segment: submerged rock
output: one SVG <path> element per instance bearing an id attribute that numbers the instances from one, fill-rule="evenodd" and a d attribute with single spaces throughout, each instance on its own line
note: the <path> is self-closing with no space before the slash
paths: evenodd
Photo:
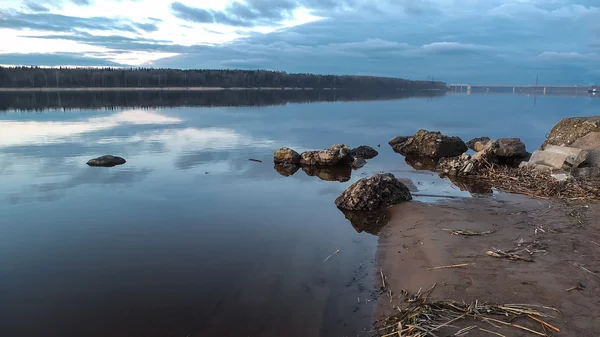
<path id="1" fill-rule="evenodd" d="M 299 164 L 301 159 L 301 156 L 295 151 L 289 148 L 285 147 L 282 148 L 274 152 L 274 162 L 277 163 L 282 163 Z"/>
<path id="2" fill-rule="evenodd" d="M 346 182 L 350 180 L 352 172 L 351 166 L 347 165 L 339 165 L 335 166 L 302 166 L 302 170 L 309 176 L 313 176 L 317 177 L 322 180 L 327 181 L 331 181 Z"/>
<path id="3" fill-rule="evenodd" d="M 349 165 L 353 160 L 350 149 L 347 145 L 343 144 L 335 144 L 328 148 L 329 149 L 314 151 L 308 151 L 301 154 L 301 158 L 300 162 L 304 167 L 304 165 L 313 166 L 331 166 L 341 164 Z"/>
<path id="4" fill-rule="evenodd" d="M 467 147 L 472 150 L 476 152 L 483 150 L 484 146 L 489 142 L 492 140 L 488 137 L 477 137 L 479 138 L 474 138 L 466 142 Z"/>
<path id="5" fill-rule="evenodd" d="M 126 162 L 127 161 L 123 158 L 111 155 L 106 155 L 93 159 L 89 160 L 87 163 L 88 166 L 103 167 L 113 167 L 119 165 L 125 164 Z"/>
<path id="6" fill-rule="evenodd" d="M 435 158 L 452 157 L 457 156 L 467 151 L 468 149 L 465 143 L 458 137 L 451 137 L 444 135 L 439 132 L 432 132 L 425 130 L 419 130 L 415 135 L 404 139 L 404 137 L 397 137 L 391 140 L 390 144 L 395 152 L 399 153 L 405 156 L 422 156 Z"/>
<path id="7" fill-rule="evenodd" d="M 408 188 L 391 174 L 376 174 L 369 178 L 362 178 L 347 188 L 335 201 L 336 206 L 341 209 L 359 211 L 370 211 L 407 201 L 412 200 L 412 197 Z"/>
<path id="8" fill-rule="evenodd" d="M 351 165 L 354 169 L 362 168 L 363 166 L 367 164 L 366 160 L 361 157 L 355 157 L 354 160 Z"/>
<path id="9" fill-rule="evenodd" d="M 355 158 L 371 159 L 377 156 L 378 155 L 378 151 L 371 147 L 369 146 L 363 145 L 358 147 L 351 150 L 351 155 Z"/>
<path id="10" fill-rule="evenodd" d="M 589 117 L 576 117 L 561 119 L 552 129 L 545 142 L 542 144 L 541 149 L 545 149 L 547 145 L 569 146 L 582 137 L 583 137 L 592 132 L 600 132 L 600 116 L 591 116 Z"/>

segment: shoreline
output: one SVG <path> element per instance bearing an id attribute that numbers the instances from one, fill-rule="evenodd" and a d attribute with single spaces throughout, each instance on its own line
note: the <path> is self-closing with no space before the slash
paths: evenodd
<path id="1" fill-rule="evenodd" d="M 42 87 L 38 88 L 0 88 L 0 92 L 61 92 L 96 91 L 216 91 L 227 90 L 240 91 L 247 90 L 258 91 L 262 90 L 275 91 L 321 90 L 346 90 L 344 89 L 322 88 L 323 89 L 305 88 L 294 88 L 254 87 L 244 88 L 246 87 L 233 87 L 229 88 L 221 87 L 68 87 Z"/>
<path id="2" fill-rule="evenodd" d="M 438 203 L 407 202 L 390 208 L 391 220 L 381 231 L 375 260 L 376 270 L 383 272 L 386 286 L 376 305 L 374 319 L 378 320 L 397 312 L 393 307 L 403 305 L 399 295 L 405 290 L 412 294 L 437 284 L 430 301 L 445 300 L 497 303 L 524 303 L 554 307 L 562 313 L 548 320 L 561 330 L 560 336 L 600 335 L 600 318 L 597 314 L 600 310 L 600 273 L 600 232 L 597 219 L 600 214 L 600 204 L 591 202 L 573 203 L 557 200 L 540 200 L 512 194 L 500 194 L 492 197 L 442 201 Z M 534 262 L 516 261 L 488 256 L 486 252 L 495 248 L 505 250 L 520 246 L 524 249 L 530 246 L 529 251 L 539 251 L 532 255 Z M 450 335 L 469 325 L 475 325 L 510 336 L 529 336 L 527 332 L 507 327 L 501 330 L 480 321 L 469 321 L 454 323 L 458 328 L 440 329 L 441 335 Z M 476 231 L 496 231 L 484 236 L 452 235 L 447 229 L 466 229 Z M 526 320 L 517 320 L 514 322 L 542 332 L 539 324 Z M 468 336 L 490 336 L 482 331 L 473 330 Z M 430 269 L 442 266 L 463 265 L 468 266 L 457 268 Z M 391 289 L 393 298 L 386 295 Z M 378 276 L 375 283 L 382 284 Z M 573 288 L 583 284 L 583 289 Z"/>

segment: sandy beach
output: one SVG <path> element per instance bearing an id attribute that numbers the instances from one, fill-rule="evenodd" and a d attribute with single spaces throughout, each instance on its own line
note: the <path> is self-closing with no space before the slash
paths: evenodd
<path id="1" fill-rule="evenodd" d="M 560 329 L 559 336 L 600 336 L 600 231 L 598 220 L 600 205 L 588 202 L 573 202 L 536 199 L 508 194 L 500 194 L 493 197 L 451 200 L 434 203 L 408 202 L 391 208 L 392 219 L 380 234 L 376 265 L 384 274 L 387 291 L 392 290 L 392 298 L 384 294 L 380 295 L 375 320 L 391 314 L 399 303 L 399 294 L 404 290 L 414 294 L 420 289 L 425 290 L 437 283 L 430 300 L 478 301 L 501 304 L 518 303 L 549 306 L 560 310 L 548 322 Z M 467 325 L 474 325 L 507 336 L 533 336 L 534 334 L 508 326 L 498 328 L 482 321 L 457 323 L 455 327 L 442 328 L 435 334 L 448 337 Z M 517 261 L 489 256 L 485 252 L 495 249 L 507 250 L 518 247 L 535 253 L 531 256 L 534 262 Z M 482 236 L 452 235 L 452 231 L 458 229 L 477 231 L 495 231 L 491 234 Z M 517 322 L 536 331 L 544 331 L 539 323 L 525 319 Z M 466 336 L 494 336 L 490 332 L 474 329 Z M 464 264 L 468 266 L 432 270 L 431 268 Z"/>

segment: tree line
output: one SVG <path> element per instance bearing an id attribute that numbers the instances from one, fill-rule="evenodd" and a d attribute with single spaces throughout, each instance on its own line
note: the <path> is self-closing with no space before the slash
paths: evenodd
<path id="1" fill-rule="evenodd" d="M 402 91 L 306 90 L 230 90 L 208 91 L 118 91 L 39 92 L 20 91 L 14 92 L 0 92 L 0 111 L 40 111 L 48 109 L 58 109 L 66 111 L 76 109 L 100 109 L 178 107 L 186 106 L 191 107 L 260 106 L 281 105 L 292 103 L 351 101 L 394 100 L 418 96 L 423 97 L 432 97 L 444 95 L 446 91 Z"/>
<path id="2" fill-rule="evenodd" d="M 259 70 L 210 70 L 206 69 L 196 70 L 139 68 L 126 69 L 118 68 L 54 68 L 32 67 L 0 67 L 0 88 L 72 88 L 149 87 L 153 88 L 170 87 L 266 88 L 359 89 L 388 90 L 408 90 L 412 91 L 434 89 L 447 90 L 445 83 L 432 81 L 416 81 L 390 77 L 318 75 L 314 74 L 294 74 L 283 72 Z"/>

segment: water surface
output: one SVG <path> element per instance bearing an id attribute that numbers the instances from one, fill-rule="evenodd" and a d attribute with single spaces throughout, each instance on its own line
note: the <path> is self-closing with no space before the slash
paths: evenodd
<path id="1" fill-rule="evenodd" d="M 600 100 L 586 97 L 537 97 L 517 96 L 448 96 L 377 101 L 323 102 L 278 105 L 206 106 L 159 107 L 96 109 L 81 109 L 75 103 L 66 110 L 16 111 L 14 99 L 0 117 L 0 336 L 198 336 L 221 335 L 258 336 L 353 336 L 370 326 L 371 301 L 375 292 L 373 263 L 378 237 L 353 226 L 332 202 L 353 181 L 376 172 L 392 172 L 398 177 L 411 179 L 422 195 L 470 197 L 469 193 L 430 173 L 415 171 L 386 144 L 393 136 L 414 134 L 421 127 L 468 139 L 475 137 L 520 137 L 532 151 L 540 145 L 553 125 L 563 117 L 600 114 Z M 350 176 L 321 175 L 343 181 L 325 181 L 300 170 L 288 178 L 272 168 L 272 152 L 283 145 L 300 151 L 326 147 L 335 143 L 374 146 L 381 154 Z M 86 160 L 104 154 L 124 156 L 128 164 L 112 168 L 89 168 Z M 341 251 L 324 262 L 336 249 Z"/>

